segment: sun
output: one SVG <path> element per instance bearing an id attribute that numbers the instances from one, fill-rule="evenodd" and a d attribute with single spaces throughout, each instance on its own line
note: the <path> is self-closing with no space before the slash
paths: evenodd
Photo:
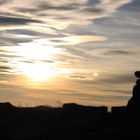
<path id="1" fill-rule="evenodd" d="M 33 82 L 38 82 L 38 83 L 47 81 L 59 73 L 58 72 L 56 69 L 56 65 L 53 61 L 53 57 L 58 54 L 61 53 L 62 50 L 58 48 L 56 48 L 52 46 L 45 46 L 41 44 L 37 44 L 32 42 L 33 43 L 24 43 L 19 46 L 16 46 L 12 48 L 13 53 L 15 53 L 15 55 L 20 56 L 15 59 L 14 60 L 14 65 L 16 68 L 17 72 L 18 72 L 24 76 L 25 76 L 26 79 L 28 79 Z"/>
<path id="2" fill-rule="evenodd" d="M 57 73 L 57 72 L 51 65 L 47 64 L 39 63 L 29 64 L 25 63 L 21 65 L 20 66 L 21 69 L 23 74 L 29 79 L 33 82 L 43 82 L 48 81 L 48 80 L 58 74 Z"/>

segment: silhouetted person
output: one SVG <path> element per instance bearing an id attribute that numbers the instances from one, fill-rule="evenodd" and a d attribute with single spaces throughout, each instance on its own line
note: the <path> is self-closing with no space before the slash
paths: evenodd
<path id="1" fill-rule="evenodd" d="M 136 84 L 133 89 L 133 97 L 136 98 L 140 99 L 140 80 L 139 78 L 136 82 Z"/>
<path id="2" fill-rule="evenodd" d="M 140 110 L 140 79 L 138 79 L 136 82 L 136 84 L 133 89 L 133 96 L 128 102 L 128 106 L 127 104 L 128 109 L 136 111 Z M 140 72 L 135 72 L 136 77 L 138 78 L 140 78 L 139 75 L 140 77 Z"/>

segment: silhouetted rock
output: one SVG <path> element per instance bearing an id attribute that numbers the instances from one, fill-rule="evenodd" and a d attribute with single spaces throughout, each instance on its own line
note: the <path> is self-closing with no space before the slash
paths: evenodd
<path id="1" fill-rule="evenodd" d="M 90 118 L 89 117 L 93 119 L 96 119 L 102 116 L 103 114 L 103 116 L 108 113 L 108 111 L 107 107 L 95 107 L 87 106 L 79 105 L 74 103 L 70 103 L 68 104 L 64 104 L 63 107 L 64 112 L 65 116 L 66 119 L 70 121 L 73 120 L 77 120 L 77 122 L 82 119 L 82 120 L 86 120 Z"/>
<path id="2" fill-rule="evenodd" d="M 1 109 L 4 110 L 11 109 L 13 107 L 11 103 L 7 102 L 3 102 L 5 103 L 0 103 L 0 111 Z"/>
<path id="3" fill-rule="evenodd" d="M 111 109 L 111 113 L 115 114 L 119 114 L 126 113 L 127 109 L 125 106 L 121 106 L 119 107 L 112 107 Z"/>
<path id="4" fill-rule="evenodd" d="M 91 111 L 98 112 L 107 112 L 108 108 L 107 110 L 107 107 L 103 106 L 99 107 L 88 106 L 80 105 L 73 103 L 67 103 L 69 104 L 65 104 L 64 103 L 63 108 L 66 112 L 66 109 L 68 111 L 72 110 L 71 111 L 87 112 L 88 111 L 93 112 Z"/>

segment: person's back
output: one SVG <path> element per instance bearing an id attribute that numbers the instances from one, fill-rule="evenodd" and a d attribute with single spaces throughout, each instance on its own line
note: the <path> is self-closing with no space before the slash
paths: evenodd
<path id="1" fill-rule="evenodd" d="M 135 85 L 133 89 L 133 97 L 136 98 L 140 98 L 140 85 Z"/>
<path id="2" fill-rule="evenodd" d="M 128 109 L 133 110 L 140 110 L 140 80 L 139 78 L 136 82 L 136 84 L 133 89 L 133 97 L 129 100 L 127 105 Z M 135 72 L 136 78 L 137 76 Z"/>

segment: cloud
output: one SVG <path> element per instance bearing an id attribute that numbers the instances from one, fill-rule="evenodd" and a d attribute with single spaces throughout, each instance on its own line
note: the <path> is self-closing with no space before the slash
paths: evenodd
<path id="1" fill-rule="evenodd" d="M 14 8 L 17 12 L 22 13 L 34 13 L 39 12 L 39 9 L 35 8 L 21 8 L 23 7 L 19 8 L 17 7 L 15 8 Z"/>
<path id="2" fill-rule="evenodd" d="M 0 17 L 0 29 L 15 29 L 15 34 L 17 28 L 17 33 L 19 33 L 18 29 L 24 30 L 24 29 L 28 30 L 29 35 L 30 34 L 36 34 L 40 39 L 41 34 L 47 33 L 48 35 L 52 33 L 59 34 L 68 34 L 61 30 L 68 27 L 74 24 L 75 25 L 81 26 L 85 25 L 92 24 L 92 20 L 106 16 L 107 16 L 109 12 L 110 14 L 114 12 L 120 7 L 132 1 L 130 0 L 120 0 L 116 2 L 115 2 L 111 0 L 105 1 L 107 0 L 103 0 L 99 2 L 90 2 L 90 5 L 88 0 L 70 1 L 63 1 L 65 0 L 58 1 L 42 0 L 34 2 L 33 0 L 25 0 L 23 4 L 22 2 L 17 0 L 13 0 L 5 6 L 1 6 Z M 5 1 L 1 1 L 1 3 L 9 2 L 7 0 Z M 21 34 L 26 34 L 22 30 Z M 86 11 L 90 12 L 87 15 Z M 40 34 L 36 32 L 38 32 L 39 30 Z M 15 6 L 18 5 L 18 7 Z M 78 22 L 81 21 L 83 22 Z M 58 29 L 57 31 L 55 30 Z"/>
<path id="3" fill-rule="evenodd" d="M 33 39 L 32 38 L 20 37 L 16 36 L 18 37 L 14 37 L 14 35 L 10 37 L 6 36 L 8 37 L 5 36 L 5 37 L 0 36 L 0 40 L 4 46 L 8 46 L 6 45 L 10 46 L 17 45 L 19 43 L 27 42 L 25 43 L 32 41 Z M 5 44 L 5 42 L 6 42 L 6 43 Z"/>
<path id="4" fill-rule="evenodd" d="M 0 46 L 13 46 L 14 44 L 8 42 L 2 41 L 4 42 L 0 42 Z"/>
<path id="5" fill-rule="evenodd" d="M 111 75 L 110 78 L 104 78 L 99 80 L 99 82 L 107 83 L 110 84 L 108 83 L 113 84 L 121 84 L 134 83 L 135 79 L 135 78 L 132 74 L 128 75 L 123 75 L 119 74 L 121 75 Z"/>
<path id="6" fill-rule="evenodd" d="M 124 5 L 129 3 L 133 1 L 131 0 L 120 0 L 116 1 L 110 0 L 102 0 L 98 2 L 90 2 L 90 5 L 88 0 L 70 1 L 64 1 L 62 0 L 58 2 L 56 2 L 48 0 L 44 0 L 36 1 L 36 3 L 33 2 L 33 0 L 25 0 L 24 4 L 22 5 L 20 1 L 19 3 L 17 0 L 15 0 L 14 4 L 18 3 L 18 7 L 15 6 L 11 8 L 18 14 L 22 14 L 22 15 L 30 17 L 34 17 L 41 20 L 50 26 L 52 26 L 58 29 L 63 29 L 73 24 L 79 25 L 83 26 L 82 25 L 92 24 L 92 21 L 96 19 L 108 16 L 116 11 L 117 11 L 117 9 Z M 34 7 L 32 6 L 33 4 L 34 6 Z M 83 22 L 78 22 L 81 21 Z"/>
<path id="7" fill-rule="evenodd" d="M 122 50 L 112 50 L 102 53 L 104 55 L 130 55 L 135 54 L 133 52 Z"/>
<path id="8" fill-rule="evenodd" d="M 29 29 L 14 29 L 12 30 L 8 30 L 4 33 L 8 34 L 12 34 L 15 35 L 13 34 L 18 35 L 26 35 L 34 37 L 37 36 L 39 37 L 47 35 L 44 33 L 42 33 L 38 31 L 36 31 Z"/>
<path id="9" fill-rule="evenodd" d="M 5 70 L 10 69 L 9 67 L 5 66 L 0 66 L 0 69 L 4 70 L 3 69 Z"/>
<path id="10" fill-rule="evenodd" d="M 70 77 L 68 78 L 79 79 L 85 79 L 85 77 L 84 76 L 80 76 L 72 75 L 67 77 Z"/>
<path id="11" fill-rule="evenodd" d="M 72 3 L 62 4 L 62 6 L 60 2 L 60 5 L 56 4 L 52 4 L 51 2 L 49 3 L 45 2 L 43 3 L 42 3 L 37 7 L 41 10 L 53 10 L 66 11 L 77 10 L 75 9 L 79 8 L 80 4 L 76 3 Z"/>
<path id="12" fill-rule="evenodd" d="M 91 7 L 88 9 L 86 10 L 89 12 L 94 12 L 98 13 L 100 18 L 104 16 L 107 16 L 117 11 L 117 9 L 124 5 L 132 2 L 134 0 L 116 0 L 118 1 L 110 0 L 101 0 L 100 4 L 99 2 L 92 10 L 92 7 Z"/>
<path id="13" fill-rule="evenodd" d="M 20 18 L 12 17 L 8 17 L 0 16 L 0 26 L 14 25 L 27 25 L 29 23 L 40 23 L 40 21 L 26 18 Z"/>
<path id="14" fill-rule="evenodd" d="M 104 89 L 106 88 L 102 89 L 103 92 L 114 93 L 121 95 L 120 94 L 123 96 L 125 95 L 128 96 L 129 96 L 129 94 L 131 91 L 127 89 L 112 89 L 110 88 L 106 89 L 108 88 Z"/>
<path id="15" fill-rule="evenodd" d="M 126 84 L 135 83 L 135 77 L 131 74 L 123 74 L 125 75 L 119 74 L 121 75 L 117 74 L 108 74 L 107 76 L 101 77 L 95 80 L 94 79 L 81 81 L 81 82 L 86 84 L 89 85 L 105 85 L 103 84 L 107 85 L 111 85 L 110 86 L 114 84 L 116 85 L 121 84 Z"/>
<path id="16" fill-rule="evenodd" d="M 72 36 L 66 37 L 62 37 L 56 38 L 58 37 L 53 38 L 43 39 L 38 39 L 33 42 L 35 43 L 39 43 L 40 45 L 43 41 L 43 44 L 56 46 L 69 45 L 74 45 L 87 42 L 91 42 L 102 41 L 106 40 L 108 38 L 101 36 L 97 36 L 93 35 L 95 36 L 84 35 L 81 35 L 77 36 Z"/>
<path id="17" fill-rule="evenodd" d="M 94 56 L 107 56 L 105 57 L 113 56 L 118 56 L 116 55 L 121 56 L 125 56 L 134 55 L 135 53 L 135 52 L 131 50 L 132 51 L 122 50 L 108 49 L 96 49 L 88 53 Z"/>
<path id="18" fill-rule="evenodd" d="M 0 5 L 3 5 L 7 3 L 13 1 L 11 0 L 0 0 Z"/>
<path id="19" fill-rule="evenodd" d="M 7 66 L 2 66 L 1 64 L 0 68 L 0 72 L 1 74 L 4 73 L 2 74 L 6 73 L 4 74 L 8 73 L 6 74 L 10 73 L 11 69 L 11 68 Z"/>

